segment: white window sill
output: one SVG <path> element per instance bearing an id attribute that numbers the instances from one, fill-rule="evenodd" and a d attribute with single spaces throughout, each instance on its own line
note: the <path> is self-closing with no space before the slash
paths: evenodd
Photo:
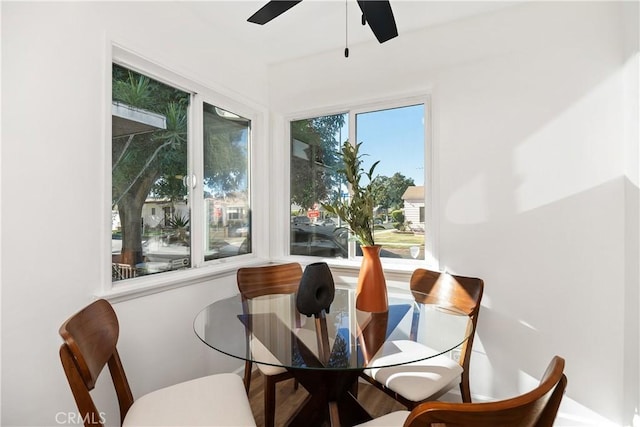
<path id="1" fill-rule="evenodd" d="M 282 263 L 287 262 L 299 262 L 303 267 L 309 264 L 317 262 L 326 262 L 332 270 L 336 283 L 355 286 L 360 268 L 362 263 L 362 257 L 350 259 L 340 258 L 329 258 L 298 256 L 289 256 L 271 260 L 274 262 Z M 383 258 L 382 261 L 385 278 L 389 287 L 393 287 L 408 288 L 411 275 L 417 268 L 424 268 L 434 270 L 438 268 L 428 265 L 427 261 L 404 260 L 400 260 L 389 258 Z"/>
<path id="2" fill-rule="evenodd" d="M 273 263 L 299 262 L 303 267 L 309 264 L 317 262 L 326 262 L 337 277 L 336 281 L 346 284 L 355 285 L 355 281 L 348 278 L 357 278 L 363 258 L 347 259 L 291 256 L 274 259 L 259 258 L 251 256 L 243 256 L 238 258 L 218 260 L 215 264 L 208 264 L 200 267 L 145 276 L 116 282 L 109 289 L 93 294 L 97 298 L 103 298 L 115 303 L 200 283 L 235 274 L 238 268 Z M 419 262 L 407 260 L 407 262 L 394 262 L 389 259 L 383 259 L 383 268 L 385 276 L 391 287 L 395 283 L 408 287 L 410 276 L 416 268 L 430 268 L 425 261 Z"/>
<path id="3" fill-rule="evenodd" d="M 300 256 L 287 256 L 272 260 L 274 262 L 298 262 L 303 265 L 306 265 L 317 262 L 326 262 L 331 268 L 359 270 L 362 263 L 362 257 L 358 257 L 350 259 L 342 258 L 329 258 Z M 437 267 L 428 263 L 424 260 L 414 260 L 390 258 L 381 257 L 383 269 L 386 273 L 401 273 L 412 272 L 418 268 L 437 269 Z"/>
<path id="4" fill-rule="evenodd" d="M 268 264 L 269 260 L 252 256 L 243 256 L 238 258 L 218 260 L 215 264 L 207 264 L 200 267 L 155 274 L 116 282 L 107 290 L 95 293 L 95 298 L 103 298 L 113 303 L 129 300 L 169 290 L 200 283 L 235 274 L 238 268 L 256 265 Z"/>

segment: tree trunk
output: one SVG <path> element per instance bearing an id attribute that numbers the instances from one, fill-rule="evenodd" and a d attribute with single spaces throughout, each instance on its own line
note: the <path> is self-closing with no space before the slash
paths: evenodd
<path id="1" fill-rule="evenodd" d="M 131 187 L 128 193 L 123 196 L 118 206 L 122 230 L 122 239 L 121 262 L 133 266 L 144 261 L 142 246 L 142 209 L 145 203 L 153 182 L 155 182 L 157 173 L 151 170 L 150 173 L 138 179 L 135 185 Z"/>
<path id="2" fill-rule="evenodd" d="M 139 263 L 143 262 L 142 239 L 142 224 L 141 220 L 142 208 L 144 202 L 139 204 L 137 200 L 128 200 L 119 206 L 119 212 L 122 229 L 122 239 L 121 262 L 133 266 Z"/>

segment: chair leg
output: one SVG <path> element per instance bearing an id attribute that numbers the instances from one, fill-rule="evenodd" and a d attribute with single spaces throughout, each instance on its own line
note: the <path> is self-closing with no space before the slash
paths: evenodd
<path id="1" fill-rule="evenodd" d="M 244 378 L 244 383 L 247 395 L 249 392 L 251 379 L 252 371 L 252 362 L 250 361 L 245 361 Z"/>
<path id="2" fill-rule="evenodd" d="M 270 375 L 264 375 L 264 407 L 265 427 L 274 427 L 275 423 L 275 415 L 276 403 L 275 399 L 276 395 L 276 383 Z"/>
<path id="3" fill-rule="evenodd" d="M 469 380 L 468 376 L 463 374 L 461 377 L 460 388 L 463 403 L 472 403 L 470 389 L 469 384 Z"/>

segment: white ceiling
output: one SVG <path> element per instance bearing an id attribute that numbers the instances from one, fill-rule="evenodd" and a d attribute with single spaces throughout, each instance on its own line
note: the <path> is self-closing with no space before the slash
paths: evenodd
<path id="1" fill-rule="evenodd" d="M 269 1 L 236 1 L 219 1 L 176 3 L 188 8 L 203 21 L 204 25 L 215 29 L 214 35 L 224 34 L 224 42 L 232 43 L 240 49 L 250 52 L 261 62 L 271 64 L 328 51 L 335 50 L 337 55 L 342 55 L 345 47 L 345 25 L 348 20 L 348 42 L 351 52 L 360 43 L 378 43 L 368 26 L 362 26 L 360 20 L 360 10 L 355 0 L 305 0 L 283 14 L 263 26 L 247 22 L 247 18 Z M 473 1 L 390 0 L 398 29 L 399 37 L 406 33 L 430 26 L 433 26 L 506 7 L 523 0 L 509 1 Z M 392 44 L 395 39 L 391 39 L 385 44 Z"/>

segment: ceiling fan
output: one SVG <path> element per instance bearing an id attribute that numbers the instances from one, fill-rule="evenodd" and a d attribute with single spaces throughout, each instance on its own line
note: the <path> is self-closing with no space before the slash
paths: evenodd
<path id="1" fill-rule="evenodd" d="M 389 1 L 377 0 L 356 0 L 362 12 L 362 25 L 368 24 L 374 34 L 379 42 L 383 43 L 399 35 L 398 34 L 393 12 Z M 250 17 L 248 21 L 256 24 L 263 25 L 290 9 L 303 0 L 286 1 L 278 0 L 271 0 Z"/>

